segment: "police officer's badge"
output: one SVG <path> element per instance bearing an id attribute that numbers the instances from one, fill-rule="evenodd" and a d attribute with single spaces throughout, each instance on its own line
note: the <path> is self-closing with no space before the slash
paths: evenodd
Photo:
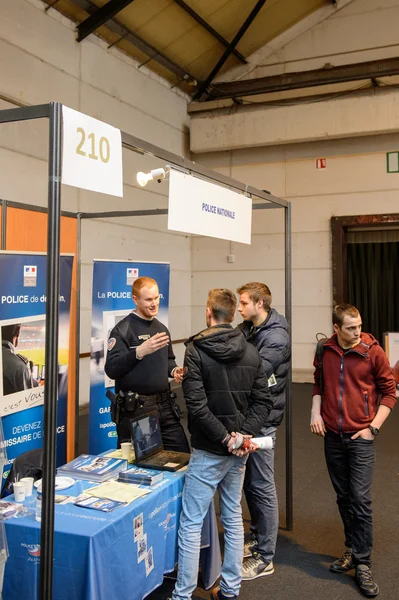
<path id="1" fill-rule="evenodd" d="M 115 338 L 110 338 L 108 341 L 108 351 L 111 351 L 114 346 L 115 346 L 116 340 Z"/>

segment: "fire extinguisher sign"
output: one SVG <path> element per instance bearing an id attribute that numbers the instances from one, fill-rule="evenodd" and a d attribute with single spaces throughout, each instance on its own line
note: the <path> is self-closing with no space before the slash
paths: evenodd
<path id="1" fill-rule="evenodd" d="M 316 169 L 320 170 L 321 169 L 326 169 L 326 158 L 317 158 L 316 161 Z"/>

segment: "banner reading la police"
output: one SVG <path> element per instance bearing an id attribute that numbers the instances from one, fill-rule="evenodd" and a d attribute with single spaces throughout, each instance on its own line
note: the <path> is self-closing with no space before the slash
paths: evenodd
<path id="1" fill-rule="evenodd" d="M 26 451 L 42 447 L 44 389 L 46 376 L 45 367 L 45 322 L 46 300 L 46 254 L 0 253 L 0 333 L 2 348 L 0 363 L 0 407 L 8 458 L 4 471 L 6 477 L 11 463 L 18 456 Z M 59 390 L 57 410 L 57 466 L 66 462 L 67 371 L 69 348 L 69 325 L 73 256 L 60 256 L 59 352 Z"/>
<path id="2" fill-rule="evenodd" d="M 114 381 L 108 378 L 104 371 L 108 337 L 113 327 L 134 309 L 134 303 L 132 299 L 132 286 L 135 279 L 141 276 L 151 277 L 157 281 L 160 294 L 160 301 L 158 319 L 167 326 L 168 322 L 169 292 L 170 264 L 166 263 L 154 263 L 126 261 L 95 260 L 93 270 L 92 330 L 91 337 L 90 390 L 89 454 L 97 454 L 117 447 L 116 425 L 110 420 L 110 402 L 105 395 L 108 389 L 114 390 Z"/>

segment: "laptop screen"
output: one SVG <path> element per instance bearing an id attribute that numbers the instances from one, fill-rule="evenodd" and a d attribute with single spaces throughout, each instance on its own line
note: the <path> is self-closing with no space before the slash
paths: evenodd
<path id="1" fill-rule="evenodd" d="M 132 428 L 132 440 L 134 447 L 136 460 L 141 460 L 163 449 L 159 420 L 156 411 L 145 414 L 137 419 L 132 420 L 131 424 Z"/>

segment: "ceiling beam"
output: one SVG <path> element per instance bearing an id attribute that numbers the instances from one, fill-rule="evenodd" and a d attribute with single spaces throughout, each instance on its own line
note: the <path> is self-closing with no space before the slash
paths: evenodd
<path id="1" fill-rule="evenodd" d="M 229 42 L 221 35 L 205 20 L 196 12 L 188 5 L 182 0 L 174 0 L 174 2 L 186 12 L 198 23 L 204 28 L 225 47 L 229 47 Z M 243 64 L 247 64 L 247 60 L 237 49 L 233 49 L 233 53 Z"/>
<path id="2" fill-rule="evenodd" d="M 325 68 L 301 72 L 285 73 L 280 75 L 230 82 L 220 82 L 211 86 L 208 99 L 219 99 L 236 98 L 253 95 L 305 88 L 360 80 L 399 75 L 399 58 L 390 58 L 373 61 Z"/>
<path id="3" fill-rule="evenodd" d="M 77 41 L 80 42 L 86 38 L 118 13 L 131 4 L 135 0 L 110 0 L 105 4 L 99 8 L 77 26 Z"/>
<path id="4" fill-rule="evenodd" d="M 201 98 L 205 92 L 207 95 L 209 85 L 220 70 L 250 26 L 267 0 L 258 0 L 256 4 L 245 21 L 242 25 L 230 44 L 228 46 L 220 59 L 212 70 L 207 78 L 199 87 L 197 92 L 194 97 L 194 100 Z"/>
<path id="5" fill-rule="evenodd" d="M 190 81 L 196 81 L 196 78 L 188 71 L 170 59 L 164 54 L 148 43 L 143 39 L 128 28 L 114 19 L 110 19 L 106 24 L 107 28 L 125 40 L 129 42 L 153 60 L 163 66 L 178 77 L 179 80 Z M 73 0 L 73 3 L 80 7 L 90 15 L 97 11 L 97 7 L 90 0 Z"/>

